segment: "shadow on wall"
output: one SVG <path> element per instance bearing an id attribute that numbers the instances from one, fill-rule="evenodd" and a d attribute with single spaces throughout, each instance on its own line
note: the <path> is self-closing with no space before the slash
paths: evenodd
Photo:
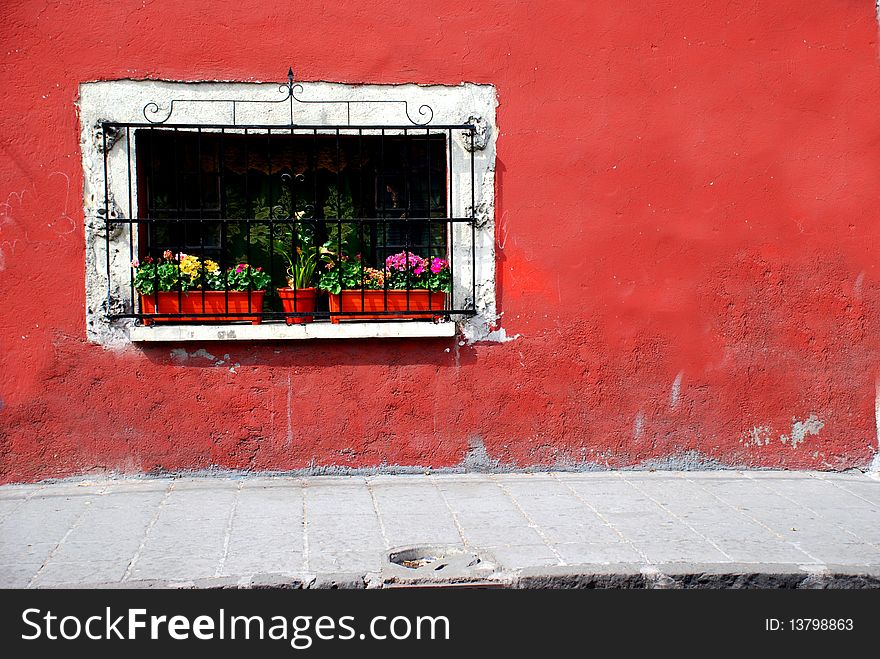
<path id="1" fill-rule="evenodd" d="M 380 339 L 283 341 L 261 342 L 257 344 L 246 342 L 160 343 L 135 344 L 133 349 L 141 353 L 155 365 L 171 365 L 204 368 L 226 367 L 233 369 L 243 366 L 300 367 L 307 368 L 359 366 L 411 366 L 458 367 L 474 365 L 478 360 L 473 346 L 459 345 L 460 338 L 450 339 Z"/>

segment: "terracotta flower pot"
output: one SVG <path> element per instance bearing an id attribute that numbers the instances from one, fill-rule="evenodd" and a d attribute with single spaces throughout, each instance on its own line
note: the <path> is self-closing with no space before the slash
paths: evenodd
<path id="1" fill-rule="evenodd" d="M 446 294 L 425 289 L 411 289 L 407 298 L 407 290 L 344 290 L 338 295 L 329 295 L 329 305 L 332 323 L 337 323 L 341 320 L 385 320 L 416 319 L 427 320 L 438 317 L 425 314 L 411 314 L 406 311 L 444 311 L 446 301 Z M 336 316 L 332 314 L 340 312 L 370 312 L 393 311 L 402 313 L 376 315 Z"/>
<path id="2" fill-rule="evenodd" d="M 200 322 L 221 322 L 250 321 L 254 326 L 261 323 L 261 316 L 230 316 L 225 314 L 262 313 L 265 291 L 229 291 L 227 307 L 227 293 L 223 291 L 210 291 L 192 290 L 181 294 L 175 291 L 158 293 L 158 306 L 156 295 L 140 295 L 141 311 L 146 314 L 193 314 L 193 318 L 156 317 L 142 320 L 145 326 L 157 322 L 188 323 Z"/>
<path id="3" fill-rule="evenodd" d="M 279 288 L 277 293 L 281 301 L 284 312 L 314 312 L 316 309 L 316 294 L 317 292 L 315 288 Z M 297 324 L 308 323 L 313 321 L 313 316 L 297 316 L 285 318 L 288 325 Z"/>

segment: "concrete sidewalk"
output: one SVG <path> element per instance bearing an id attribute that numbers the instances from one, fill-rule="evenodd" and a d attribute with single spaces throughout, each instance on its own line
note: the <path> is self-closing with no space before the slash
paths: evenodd
<path id="1" fill-rule="evenodd" d="M 91 480 L 0 487 L 0 585 L 7 587 L 110 586 L 202 586 L 385 587 L 429 581 L 492 583 L 516 587 L 543 586 L 784 586 L 789 587 L 880 586 L 880 482 L 876 475 L 791 472 L 632 472 L 473 474 L 325 477 L 222 476 Z M 416 545 L 432 546 L 398 557 L 405 565 L 388 562 L 390 549 Z"/>

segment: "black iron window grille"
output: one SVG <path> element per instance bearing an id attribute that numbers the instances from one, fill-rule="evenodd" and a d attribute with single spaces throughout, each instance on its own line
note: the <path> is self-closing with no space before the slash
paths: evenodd
<path id="1" fill-rule="evenodd" d="M 377 100 L 320 101 L 299 99 L 302 90 L 289 71 L 281 100 L 174 99 L 165 114 L 156 102 L 143 107 L 144 123 L 102 122 L 108 290 L 107 301 L 111 319 L 132 318 L 139 323 L 304 322 L 367 320 L 441 320 L 475 313 L 474 125 L 431 125 L 433 110 L 424 104 L 412 115 L 407 101 Z M 121 228 L 131 262 L 123 306 L 111 304 L 111 234 Z M 408 123 L 392 125 L 351 125 L 351 106 L 358 103 L 398 103 Z M 229 107 L 232 123 L 174 123 L 169 120 L 181 104 L 204 102 Z M 343 107 L 348 121 L 342 124 L 296 124 L 296 103 L 327 103 Z M 239 124 L 240 104 L 278 104 L 287 111 L 284 124 Z M 125 164 L 109 164 L 116 145 Z"/>

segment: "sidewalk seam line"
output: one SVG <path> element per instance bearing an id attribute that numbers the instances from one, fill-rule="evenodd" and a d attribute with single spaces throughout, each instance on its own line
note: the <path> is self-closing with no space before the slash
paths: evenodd
<path id="1" fill-rule="evenodd" d="M 874 502 L 869 500 L 839 484 L 829 479 L 818 476 L 814 476 L 810 473 L 810 477 L 820 481 L 828 483 L 844 491 L 875 508 L 880 507 L 880 504 Z"/>
<path id="2" fill-rule="evenodd" d="M 567 483 L 561 480 L 553 473 L 552 478 L 568 489 L 576 498 L 582 502 L 601 520 L 615 533 L 620 537 L 623 542 L 631 547 L 636 553 L 642 557 L 646 567 L 656 567 L 654 563 L 649 559 L 647 555 L 626 536 L 585 498 Z"/>
<path id="3" fill-rule="evenodd" d="M 812 561 L 816 565 L 824 566 L 824 562 L 818 559 L 802 548 L 795 543 L 788 540 L 782 535 L 758 519 L 746 513 L 699 484 L 695 481 L 690 479 L 685 476 L 684 479 L 691 483 L 740 515 L 760 526 L 778 538 L 784 543 L 792 547 L 803 554 Z M 744 473 L 737 471 L 739 475 L 745 477 Z"/>
<path id="4" fill-rule="evenodd" d="M 452 508 L 443 490 L 438 485 L 434 476 L 430 475 L 428 478 L 440 495 L 443 500 L 446 507 L 452 518 L 453 522 L 462 541 L 464 547 L 470 548 L 470 544 L 465 537 L 464 530 L 455 512 Z"/>
<path id="5" fill-rule="evenodd" d="M 306 492 L 308 488 L 308 483 L 304 480 L 300 479 L 302 516 L 303 550 L 303 572 L 306 576 L 309 572 L 309 548 L 308 525 L 307 511 Z"/>
<path id="6" fill-rule="evenodd" d="M 373 508 L 382 538 L 385 547 L 386 553 L 391 547 L 386 531 L 385 526 L 380 513 L 377 500 L 373 491 L 369 478 L 365 478 L 365 485 L 370 496 Z"/>
<path id="7" fill-rule="evenodd" d="M 132 573 L 135 565 L 140 558 L 142 551 L 145 546 L 150 533 L 156 524 L 162 511 L 171 495 L 174 490 L 176 481 L 172 480 L 169 484 L 167 489 L 154 514 L 146 528 L 142 539 L 135 553 L 132 557 L 120 582 L 124 582 L 130 579 Z"/>
<path id="8" fill-rule="evenodd" d="M 25 497 L 19 500 L 18 504 L 10 511 L 1 517 L 0 518 L 0 524 L 5 523 L 6 520 L 16 513 L 40 491 L 46 487 L 46 484 L 42 484 L 34 489 Z"/>
<path id="9" fill-rule="evenodd" d="M 231 507 L 227 521 L 224 537 L 223 552 L 217 569 L 215 572 L 215 578 L 221 576 L 225 567 L 225 563 L 227 558 L 230 541 L 233 522 L 240 498 L 243 485 L 243 481 L 239 481 Z"/>
<path id="10" fill-rule="evenodd" d="M 33 588 L 35 581 L 43 572 L 57 552 L 70 535 L 76 528 L 86 513 L 94 495 L 90 495 L 83 505 L 83 509 L 76 517 L 62 538 L 60 539 L 49 553 L 37 571 L 27 584 L 26 588 Z M 106 491 L 106 484 L 100 488 L 100 490 L 95 494 L 100 495 Z"/>
<path id="11" fill-rule="evenodd" d="M 670 509 L 663 505 L 653 497 L 624 476 L 621 476 L 622 480 L 629 485 L 636 491 L 640 493 L 651 501 L 667 514 L 674 518 L 686 528 L 698 536 L 722 554 L 729 562 L 734 562 L 732 557 L 712 540 L 694 528 Z"/>
<path id="12" fill-rule="evenodd" d="M 541 538 L 545 545 L 555 557 L 559 566 L 563 566 L 567 564 L 559 552 L 552 546 L 548 538 L 540 527 L 522 507 L 516 499 L 500 481 L 499 483 L 493 474 L 488 477 L 497 483 L 496 484 L 512 502 L 517 509 Z"/>
<path id="13" fill-rule="evenodd" d="M 830 522 L 833 526 L 850 535 L 859 541 L 875 548 L 880 549 L 880 545 L 865 539 L 853 532 L 849 529 L 839 525 L 834 519 L 792 498 L 784 493 L 777 490 L 768 485 L 764 484 L 763 479 L 756 479 L 746 474 L 746 478 L 760 484 L 760 486 L 789 501 L 815 515 Z M 833 486 L 833 483 L 824 479 L 815 479 L 821 482 L 825 482 Z M 850 494 L 848 490 L 843 490 Z M 857 495 L 852 495 L 860 499 Z"/>

